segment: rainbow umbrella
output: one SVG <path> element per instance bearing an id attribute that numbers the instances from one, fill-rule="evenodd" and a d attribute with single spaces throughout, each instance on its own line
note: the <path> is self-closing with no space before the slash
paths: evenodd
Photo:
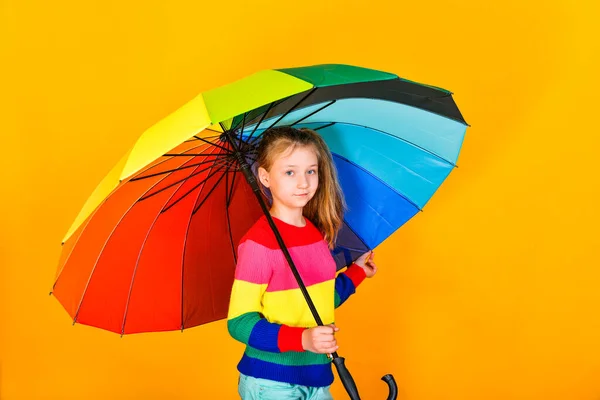
<path id="1" fill-rule="evenodd" d="M 308 127 L 319 132 L 330 147 L 348 208 L 333 254 L 339 270 L 348 265 L 361 254 L 376 247 L 422 209 L 455 166 L 467 126 L 449 91 L 400 78 L 394 74 L 347 65 L 317 65 L 307 67 L 261 71 L 236 82 L 203 93 L 143 133 L 134 145 L 97 187 L 85 204 L 64 238 L 58 270 L 52 292 L 74 321 L 122 334 L 185 329 L 226 317 L 236 262 L 236 247 L 242 236 L 262 214 L 266 215 L 276 236 L 281 238 L 268 212 L 267 200 L 258 189 L 253 169 L 255 151 L 264 130 L 278 126 Z M 281 239 L 280 244 L 318 323 L 322 323 Z"/>

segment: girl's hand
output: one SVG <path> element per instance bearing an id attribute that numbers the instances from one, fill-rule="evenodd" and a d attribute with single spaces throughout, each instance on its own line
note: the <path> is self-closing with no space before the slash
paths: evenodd
<path id="1" fill-rule="evenodd" d="M 340 330 L 333 324 L 329 324 L 331 325 L 319 326 L 304 330 L 302 337 L 302 343 L 304 350 L 310 351 L 314 353 L 329 354 L 335 352 L 338 348 L 334 333 Z"/>
<path id="2" fill-rule="evenodd" d="M 375 275 L 377 271 L 377 267 L 373 260 L 374 260 L 374 253 L 372 250 L 361 255 L 354 263 L 360 266 L 365 272 L 367 278 L 371 278 Z"/>

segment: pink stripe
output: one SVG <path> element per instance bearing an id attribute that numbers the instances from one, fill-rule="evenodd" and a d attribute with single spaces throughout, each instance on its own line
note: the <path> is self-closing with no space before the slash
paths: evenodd
<path id="1" fill-rule="evenodd" d="M 295 289 L 299 287 L 281 249 L 270 249 L 251 240 L 247 240 L 238 246 L 238 262 L 234 278 L 257 284 L 268 284 L 267 292 Z M 321 240 L 309 245 L 293 247 L 288 250 L 305 286 L 309 286 L 334 279 L 336 272 L 336 264 L 325 241 Z"/>
<path id="2" fill-rule="evenodd" d="M 335 278 L 336 270 L 336 264 L 329 250 L 326 241 L 322 240 L 309 245 L 293 247 L 289 249 L 291 257 L 296 267 L 305 286 L 309 286 L 331 280 Z M 274 263 L 274 270 L 267 289 L 268 292 L 295 289 L 299 287 L 295 278 L 281 250 L 271 250 Z"/>
<path id="3" fill-rule="evenodd" d="M 238 258 L 235 273 L 235 279 L 257 284 L 264 284 L 268 283 L 271 276 L 271 267 L 270 254 L 271 250 L 251 240 L 246 240 L 238 246 Z"/>

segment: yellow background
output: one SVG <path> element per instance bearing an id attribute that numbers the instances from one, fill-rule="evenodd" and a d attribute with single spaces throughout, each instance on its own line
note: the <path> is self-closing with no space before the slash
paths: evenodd
<path id="1" fill-rule="evenodd" d="M 227 336 L 224 321 L 181 332 L 124 337 L 72 323 L 57 301 L 49 296 L 63 236 L 89 194 L 142 131 L 198 94 L 262 69 L 329 63 L 348 63 L 393 72 L 403 77 L 451 89 L 470 127 L 457 168 L 421 213 L 376 250 L 380 270 L 338 314 L 340 349 L 366 400 L 385 398 L 386 388 L 380 377 L 393 372 L 404 400 L 596 400 L 600 398 L 600 250 L 598 101 L 599 39 L 597 2 L 567 0 L 486 2 L 481 0 L 396 2 L 390 1 L 151 1 L 4 1 L 0 2 L 1 84 L 1 162 L 0 399 L 234 399 L 236 395 L 236 364 L 243 348 Z M 343 391 L 337 379 L 333 392 L 341 400 Z"/>

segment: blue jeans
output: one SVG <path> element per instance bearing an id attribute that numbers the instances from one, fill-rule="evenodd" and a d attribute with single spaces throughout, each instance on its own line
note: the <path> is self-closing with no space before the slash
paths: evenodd
<path id="1" fill-rule="evenodd" d="M 291 384 L 253 377 L 240 374 L 238 388 L 238 392 L 242 400 L 333 400 L 329 390 L 329 386 L 325 387 L 311 387 Z"/>

